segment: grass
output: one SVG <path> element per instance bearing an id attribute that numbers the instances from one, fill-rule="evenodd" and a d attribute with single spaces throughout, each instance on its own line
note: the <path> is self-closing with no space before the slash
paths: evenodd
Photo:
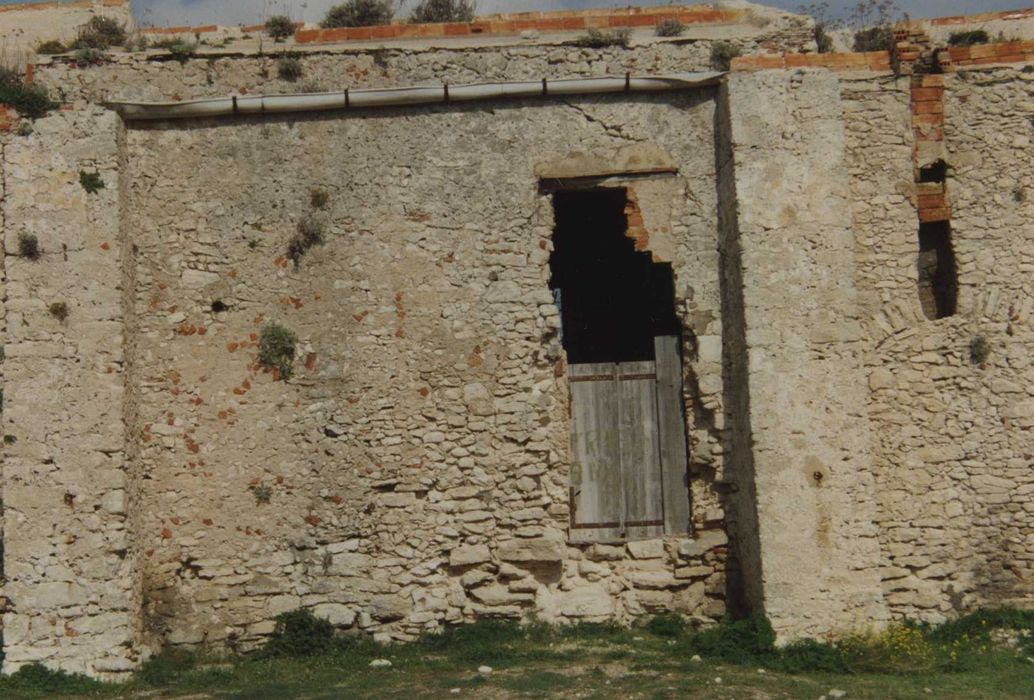
<path id="1" fill-rule="evenodd" d="M 844 644 L 833 645 L 810 641 L 777 650 L 771 643 L 771 629 L 763 617 L 693 633 L 676 618 L 663 616 L 631 630 L 614 625 L 581 625 L 557 628 L 538 623 L 524 625 L 488 620 L 424 638 L 412 644 L 388 646 L 353 637 L 330 637 L 327 629 L 307 614 L 294 612 L 277 619 L 280 633 L 267 652 L 217 660 L 182 651 L 169 651 L 148 661 L 131 681 L 119 687 L 33 669 L 0 680 L 0 697 L 7 699 L 189 697 L 193 698 L 397 698 L 409 700 L 450 696 L 455 688 L 463 698 L 565 698 L 574 695 L 602 700 L 622 698 L 717 698 L 734 699 L 817 698 L 835 688 L 846 691 L 848 698 L 888 699 L 925 698 L 980 700 L 1029 698 L 1034 676 L 1034 636 L 1021 636 L 1034 630 L 1034 612 L 1002 609 L 978 612 L 936 628 L 901 623 L 880 634 L 858 636 Z M 1014 645 L 992 643 L 997 629 L 1018 629 Z M 390 668 L 370 668 L 374 658 L 391 660 Z M 478 673 L 479 666 L 492 666 L 491 673 Z M 951 663 L 952 652 L 965 663 Z"/>

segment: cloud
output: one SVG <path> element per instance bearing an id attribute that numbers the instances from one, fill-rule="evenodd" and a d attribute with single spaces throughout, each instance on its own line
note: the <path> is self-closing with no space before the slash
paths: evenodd
<path id="1" fill-rule="evenodd" d="M 328 8 L 343 0 L 134 0 L 133 5 L 137 21 L 142 24 L 160 26 L 215 24 L 232 25 L 261 23 L 270 15 L 285 14 L 297 20 L 316 22 L 323 17 Z M 1015 0 L 957 0 L 949 4 L 941 0 L 899 0 L 898 5 L 913 17 L 921 17 L 951 14 L 967 14 L 992 10 L 1014 9 Z M 478 0 L 478 14 L 557 9 L 581 9 L 591 7 L 625 7 L 628 3 L 618 0 L 501 0 Z M 830 0 L 831 13 L 843 16 L 859 0 Z M 800 0 L 770 0 L 767 4 L 789 10 L 796 10 L 804 3 Z M 646 6 L 669 3 L 665 0 L 644 0 L 633 4 Z M 404 0 L 411 4 L 418 0 Z M 407 11 L 403 5 L 402 15 Z"/>

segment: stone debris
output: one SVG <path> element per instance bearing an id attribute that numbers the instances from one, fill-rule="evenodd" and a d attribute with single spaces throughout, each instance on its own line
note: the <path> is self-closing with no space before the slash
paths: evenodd
<path id="1" fill-rule="evenodd" d="M 376 659 L 371 661 L 368 665 L 372 668 L 388 668 L 393 666 L 392 661 L 385 659 Z"/>

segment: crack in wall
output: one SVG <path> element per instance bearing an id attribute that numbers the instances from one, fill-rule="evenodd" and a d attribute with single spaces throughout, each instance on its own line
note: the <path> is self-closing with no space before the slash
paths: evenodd
<path id="1" fill-rule="evenodd" d="M 563 103 L 577 112 L 585 118 L 588 122 L 599 125 L 607 134 L 633 143 L 641 143 L 647 140 L 643 138 L 637 138 L 626 133 L 621 126 L 614 126 L 593 115 L 583 108 L 566 101 Z"/>

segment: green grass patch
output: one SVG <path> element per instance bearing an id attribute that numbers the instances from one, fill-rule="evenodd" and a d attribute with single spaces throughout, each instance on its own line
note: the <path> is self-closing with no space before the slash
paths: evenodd
<path id="1" fill-rule="evenodd" d="M 141 698 L 190 696 L 193 700 L 214 699 L 378 697 L 411 700 L 444 697 L 457 687 L 465 698 L 565 698 L 573 695 L 608 700 L 623 698 L 753 698 L 819 697 L 835 687 L 847 691 L 847 697 L 889 700 L 924 697 L 966 700 L 1029 699 L 1034 671 L 1030 645 L 1034 634 L 1034 611 L 996 609 L 977 612 L 939 626 L 897 623 L 884 630 L 831 642 L 805 640 L 777 648 L 771 626 L 763 616 L 731 621 L 707 630 L 692 630 L 677 616 L 661 615 L 629 629 L 614 624 L 584 624 L 553 627 L 540 622 L 486 620 L 426 635 L 409 644 L 387 645 L 335 633 L 329 624 L 302 610 L 281 615 L 269 643 L 257 653 L 219 657 L 171 649 L 147 661 L 129 683 L 115 686 L 31 666 L 0 680 L 0 698 L 15 700 L 43 698 Z M 390 668 L 370 668 L 373 659 L 390 659 Z M 478 666 L 492 666 L 492 673 L 480 674 Z"/>

